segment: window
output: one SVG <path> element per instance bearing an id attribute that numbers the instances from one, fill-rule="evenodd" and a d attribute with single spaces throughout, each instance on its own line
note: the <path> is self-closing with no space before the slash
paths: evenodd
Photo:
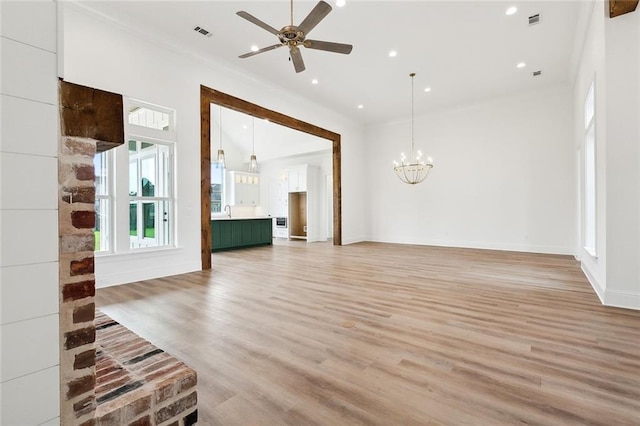
<path id="1" fill-rule="evenodd" d="M 225 169 L 222 163 L 211 163 L 211 213 L 219 213 L 222 211 L 222 207 L 224 199 L 223 193 L 224 185 L 224 173 Z"/>
<path id="2" fill-rule="evenodd" d="M 125 98 L 125 135 L 126 145 L 104 153 L 97 154 L 94 159 L 94 164 L 96 179 L 96 199 L 95 252 L 120 253 L 150 247 L 163 247 L 175 245 L 174 230 L 175 205 L 174 194 L 174 146 L 176 139 L 174 110 Z"/>
<path id="3" fill-rule="evenodd" d="M 95 183 L 96 196 L 95 197 L 95 210 L 96 216 L 94 232 L 95 238 L 95 252 L 106 252 L 112 249 L 112 236 L 110 220 L 112 216 L 112 203 L 111 184 L 109 179 L 111 167 L 111 155 L 109 151 L 97 153 L 94 157 Z"/>
<path id="4" fill-rule="evenodd" d="M 129 235 L 131 248 L 165 246 L 171 243 L 170 220 L 172 207 L 171 192 L 171 146 L 158 143 L 145 142 L 140 140 L 128 140 L 129 156 Z"/>
<path id="5" fill-rule="evenodd" d="M 128 157 L 128 208 L 129 223 L 128 227 L 129 249 L 172 245 L 173 213 L 174 209 L 172 177 L 173 157 L 173 145 L 175 141 L 174 112 L 169 109 L 141 102 L 129 100 L 127 104 L 127 124 L 126 129 Z"/>
<path id="6" fill-rule="evenodd" d="M 592 82 L 589 89 L 585 100 L 584 109 L 585 126 L 584 147 L 584 232 L 584 249 L 593 256 L 596 256 L 596 154 L 595 112 L 595 97 L 594 82 Z"/>

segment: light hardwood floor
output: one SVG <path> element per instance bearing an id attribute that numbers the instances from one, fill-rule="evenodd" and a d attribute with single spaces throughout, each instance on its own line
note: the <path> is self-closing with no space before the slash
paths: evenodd
<path id="1" fill-rule="evenodd" d="M 275 246 L 214 254 L 212 270 L 97 290 L 97 303 L 100 310 L 198 370 L 200 425 L 354 425 L 358 424 L 409 425 L 593 424 L 604 425 L 640 424 L 640 312 L 601 306 L 573 257 L 563 256 L 367 243 L 339 247 L 321 243 L 285 242 Z"/>

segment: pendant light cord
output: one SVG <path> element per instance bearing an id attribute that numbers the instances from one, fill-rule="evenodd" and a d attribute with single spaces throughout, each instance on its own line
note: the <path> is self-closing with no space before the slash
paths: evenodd
<path id="1" fill-rule="evenodd" d="M 293 23 L 293 0 L 291 0 L 290 4 L 291 4 L 290 10 L 291 22 L 291 26 L 295 25 Z"/>
<path id="2" fill-rule="evenodd" d="M 219 110 L 219 120 L 220 134 L 220 138 L 219 145 L 221 151 L 222 149 L 222 107 L 220 107 Z"/>
<path id="3" fill-rule="evenodd" d="M 255 117 L 253 117 L 252 120 L 252 155 L 255 155 Z"/>
<path id="4" fill-rule="evenodd" d="M 414 126 L 415 128 L 414 121 L 414 81 L 415 73 L 411 73 L 410 75 L 411 79 L 411 98 L 412 106 L 411 104 L 412 125 L 412 132 L 411 136 L 412 150 L 411 157 L 413 161 L 414 155 Z"/>

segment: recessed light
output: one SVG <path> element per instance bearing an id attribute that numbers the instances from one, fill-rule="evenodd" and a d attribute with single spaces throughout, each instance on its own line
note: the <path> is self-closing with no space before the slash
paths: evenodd
<path id="1" fill-rule="evenodd" d="M 337 7 L 341 7 L 345 6 L 346 2 L 346 0 L 336 0 L 336 5 Z"/>
<path id="2" fill-rule="evenodd" d="M 431 90 L 431 88 L 430 87 L 426 87 L 424 90 L 424 92 L 430 92 Z"/>
<path id="3" fill-rule="evenodd" d="M 363 109 L 364 107 L 364 105 L 360 104 L 356 107 L 359 109 Z"/>
<path id="4" fill-rule="evenodd" d="M 512 6 L 508 8 L 505 13 L 509 16 L 514 15 L 517 11 L 517 7 L 513 6 Z"/>
<path id="5" fill-rule="evenodd" d="M 257 45 L 252 45 L 251 47 L 251 51 L 256 52 L 260 49 L 259 48 Z"/>
<path id="6" fill-rule="evenodd" d="M 316 85 L 320 82 L 316 79 L 314 79 L 310 82 L 314 85 Z"/>
<path id="7" fill-rule="evenodd" d="M 517 64 L 517 68 L 519 68 L 520 69 L 525 67 L 527 65 L 523 62 L 521 62 Z"/>
<path id="8" fill-rule="evenodd" d="M 243 125 L 243 129 L 247 130 L 245 129 L 247 129 L 247 125 L 245 125 L 247 124 Z"/>
<path id="9" fill-rule="evenodd" d="M 389 57 L 396 57 L 397 55 L 397 51 L 393 50 L 392 50 L 388 53 Z"/>

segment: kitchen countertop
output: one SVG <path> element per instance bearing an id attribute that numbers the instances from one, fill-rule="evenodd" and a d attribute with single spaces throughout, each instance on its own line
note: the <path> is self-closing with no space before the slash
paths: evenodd
<path id="1" fill-rule="evenodd" d="M 210 219 L 214 221 L 225 220 L 247 220 L 266 219 L 272 219 L 272 217 L 268 216 L 263 216 L 243 217 L 232 217 L 224 216 L 222 217 L 213 217 Z"/>

